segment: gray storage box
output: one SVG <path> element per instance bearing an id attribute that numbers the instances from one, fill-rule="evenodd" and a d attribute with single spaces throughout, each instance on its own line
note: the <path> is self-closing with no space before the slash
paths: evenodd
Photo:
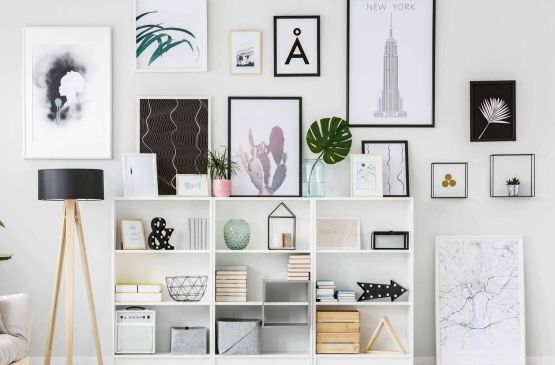
<path id="1" fill-rule="evenodd" d="M 218 351 L 219 354 L 232 355 L 257 355 L 261 353 L 260 347 L 261 327 L 261 320 L 255 319 L 221 319 L 217 321 Z"/>
<path id="2" fill-rule="evenodd" d="M 208 354 L 208 329 L 205 327 L 171 327 L 171 353 L 192 354 Z"/>

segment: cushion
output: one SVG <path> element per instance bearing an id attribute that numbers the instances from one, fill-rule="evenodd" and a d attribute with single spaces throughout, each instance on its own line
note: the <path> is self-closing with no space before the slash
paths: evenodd
<path id="1" fill-rule="evenodd" d="M 4 323 L 3 325 L 1 313 L 0 314 L 0 334 L 4 334 L 7 333 L 7 328 L 6 330 Z"/>
<path id="2" fill-rule="evenodd" d="M 0 334 L 0 365 L 5 365 L 23 359 L 26 355 L 27 347 L 27 343 L 23 338 L 5 334 Z"/>
<path id="3" fill-rule="evenodd" d="M 25 294 L 15 294 L 17 295 L 0 296 L 0 315 L 2 319 L 4 329 L 2 332 L 18 337 L 22 338 L 25 342 L 29 341 L 31 326 L 31 306 L 29 296 Z"/>

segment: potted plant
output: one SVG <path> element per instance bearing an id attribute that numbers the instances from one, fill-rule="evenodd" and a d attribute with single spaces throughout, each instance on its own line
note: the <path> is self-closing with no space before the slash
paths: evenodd
<path id="1" fill-rule="evenodd" d="M 324 196 L 325 190 L 323 172 L 323 162 L 330 165 L 335 164 L 345 159 L 349 154 L 352 144 L 352 136 L 347 122 L 339 117 L 332 117 L 330 118 L 324 118 L 319 121 L 314 121 L 307 132 L 306 141 L 309 148 L 313 153 L 318 154 L 317 158 L 312 160 L 305 160 L 303 167 L 303 195 L 308 197 L 315 196 Z"/>
<path id="2" fill-rule="evenodd" d="M 12 256 L 13 255 L 1 254 L 0 255 L 0 261 L 4 261 L 9 260 Z M 6 228 L 3 222 L 0 219 L 0 227 L 2 228 Z"/>
<path id="3" fill-rule="evenodd" d="M 518 178 L 517 177 L 513 177 L 513 178 L 506 181 L 506 184 L 508 192 L 508 196 L 518 196 L 519 194 L 519 188 L 520 182 Z"/>
<path id="4" fill-rule="evenodd" d="M 231 194 L 231 177 L 237 173 L 238 164 L 228 155 L 228 149 L 222 146 L 214 151 L 208 151 L 207 158 L 207 165 L 212 181 L 212 195 L 218 197 L 229 197 Z"/>

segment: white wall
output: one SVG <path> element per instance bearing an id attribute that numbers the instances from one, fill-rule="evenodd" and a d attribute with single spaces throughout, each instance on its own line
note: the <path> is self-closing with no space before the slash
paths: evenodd
<path id="1" fill-rule="evenodd" d="M 0 293 L 27 292 L 33 296 L 35 316 L 31 355 L 41 356 L 44 346 L 60 224 L 60 203 L 37 202 L 36 169 L 51 167 L 91 167 L 104 169 L 106 176 L 106 202 L 82 204 L 103 346 L 108 351 L 110 313 L 110 199 L 121 194 L 120 154 L 136 149 L 136 95 L 212 95 L 214 145 L 226 144 L 227 95 L 282 95 L 303 96 L 304 126 L 323 116 L 345 115 L 345 0 L 209 0 L 209 74 L 135 74 L 133 70 L 134 54 L 132 0 L 0 0 L 2 45 L 0 58 L 0 216 L 10 227 L 0 234 L 0 251 L 16 253 L 15 260 L 0 265 Z M 552 311 L 555 295 L 551 284 L 555 251 L 551 223 L 555 215 L 554 172 L 555 153 L 552 145 L 555 135 L 551 106 L 555 97 L 555 52 L 553 48 L 555 0 L 438 0 L 436 42 L 436 129 L 354 129 L 354 152 L 360 151 L 360 139 L 408 139 L 410 144 L 411 193 L 416 199 L 416 316 L 416 356 L 433 356 L 435 351 L 434 328 L 433 237 L 440 234 L 522 234 L 526 236 L 527 327 L 528 355 L 555 356 L 555 316 Z M 27 25 L 107 25 L 113 28 L 113 100 L 114 161 L 23 161 L 22 156 L 22 86 L 21 29 Z M 278 14 L 318 14 L 322 16 L 322 78 L 274 78 L 272 63 L 272 16 Z M 517 142 L 473 144 L 469 142 L 469 80 L 517 79 Z M 490 153 L 532 152 L 537 155 L 537 197 L 532 199 L 505 200 L 488 198 L 488 157 Z M 235 28 L 263 29 L 264 67 L 262 76 L 233 77 L 228 74 L 227 41 L 228 31 Z M 434 161 L 469 161 L 469 200 L 431 200 L 429 196 L 430 164 Z M 87 356 L 94 354 L 86 311 L 85 294 L 78 279 L 77 290 L 76 355 Z M 328 170 L 328 195 L 348 195 L 348 163 L 343 163 Z M 55 353 L 61 355 L 63 338 L 61 322 L 56 337 Z"/>

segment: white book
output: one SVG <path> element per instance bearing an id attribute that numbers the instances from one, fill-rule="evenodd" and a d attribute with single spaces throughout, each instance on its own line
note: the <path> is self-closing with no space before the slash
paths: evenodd
<path id="1" fill-rule="evenodd" d="M 319 287 L 322 286 L 331 286 L 335 287 L 335 282 L 333 281 L 323 280 L 319 280 L 321 281 L 317 281 L 316 285 Z"/>
<path id="2" fill-rule="evenodd" d="M 334 289 L 325 289 L 317 288 L 316 290 L 316 294 L 319 295 L 334 295 Z"/>
<path id="3" fill-rule="evenodd" d="M 288 280 L 291 281 L 309 281 L 309 277 L 288 277 Z"/>
<path id="4" fill-rule="evenodd" d="M 137 287 L 137 292 L 142 293 L 158 293 L 162 292 L 162 285 L 160 284 L 138 284 Z"/>
<path id="5" fill-rule="evenodd" d="M 115 287 L 115 292 L 118 293 L 136 293 L 138 288 L 138 285 L 136 284 L 116 284 Z"/>
<path id="6" fill-rule="evenodd" d="M 115 293 L 115 301 L 118 302 L 158 302 L 162 301 L 162 293 Z"/>

